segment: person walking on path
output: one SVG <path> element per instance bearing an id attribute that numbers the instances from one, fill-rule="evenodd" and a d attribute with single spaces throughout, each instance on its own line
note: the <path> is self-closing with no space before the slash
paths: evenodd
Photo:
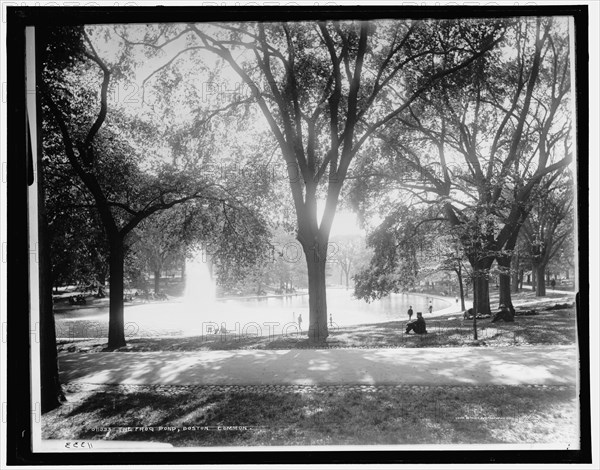
<path id="1" fill-rule="evenodd" d="M 412 306 L 409 306 L 408 313 L 407 311 L 409 318 L 409 320 L 410 322 L 413 314 L 413 310 Z"/>
<path id="2" fill-rule="evenodd" d="M 302 331 L 301 325 L 302 323 L 302 316 L 300 313 L 298 316 L 298 324 L 300 332 Z"/>

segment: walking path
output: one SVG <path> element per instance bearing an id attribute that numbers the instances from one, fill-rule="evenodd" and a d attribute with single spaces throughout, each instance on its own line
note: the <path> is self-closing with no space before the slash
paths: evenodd
<path id="1" fill-rule="evenodd" d="M 101 384 L 164 385 L 330 385 L 334 384 L 399 385 L 546 385 L 575 384 L 578 367 L 576 346 L 524 346 L 504 348 L 473 347 L 449 348 L 347 349 L 313 350 L 247 350 L 180 352 L 120 352 L 59 354 L 59 360 L 62 382 Z"/>

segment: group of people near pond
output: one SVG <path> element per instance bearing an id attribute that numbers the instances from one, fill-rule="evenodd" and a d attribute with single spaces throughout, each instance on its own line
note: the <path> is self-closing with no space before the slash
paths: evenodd
<path id="1" fill-rule="evenodd" d="M 409 319 L 408 323 L 406 325 L 405 333 L 408 334 L 412 331 L 417 334 L 427 334 L 426 323 L 422 313 L 417 311 L 415 320 L 411 320 L 414 313 L 412 305 L 411 304 L 407 312 Z M 493 323 L 499 319 L 504 319 L 504 321 L 514 321 L 512 318 L 508 319 L 503 317 L 502 315 L 509 316 L 510 312 L 507 306 L 501 304 L 498 313 L 494 316 Z M 302 316 L 300 313 L 297 317 L 297 321 L 300 332 L 302 331 Z M 431 315 L 433 311 L 433 304 L 432 300 L 429 300 L 428 311 Z M 467 316 L 474 310 L 471 308 L 464 312 L 465 319 L 473 317 Z M 333 326 L 333 321 L 331 313 L 329 316 L 329 323 L 332 328 Z M 458 304 L 458 297 L 456 301 Z M 487 314 L 486 318 L 490 316 Z"/>

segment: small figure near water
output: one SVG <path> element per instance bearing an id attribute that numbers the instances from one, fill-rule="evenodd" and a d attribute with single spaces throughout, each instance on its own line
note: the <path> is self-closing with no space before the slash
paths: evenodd
<path id="1" fill-rule="evenodd" d="M 413 310 L 412 306 L 413 305 L 409 306 L 408 313 L 407 311 L 409 318 L 409 320 L 410 322 L 413 314 Z"/>

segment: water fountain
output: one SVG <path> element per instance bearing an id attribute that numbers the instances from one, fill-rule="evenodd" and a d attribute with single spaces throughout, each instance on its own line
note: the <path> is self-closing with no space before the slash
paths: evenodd
<path id="1" fill-rule="evenodd" d="M 210 275 L 206 255 L 202 250 L 195 252 L 192 258 L 186 260 L 186 270 L 185 287 L 183 299 L 183 303 L 188 307 L 192 309 L 199 306 L 214 305 L 216 296 L 216 285 Z"/>

